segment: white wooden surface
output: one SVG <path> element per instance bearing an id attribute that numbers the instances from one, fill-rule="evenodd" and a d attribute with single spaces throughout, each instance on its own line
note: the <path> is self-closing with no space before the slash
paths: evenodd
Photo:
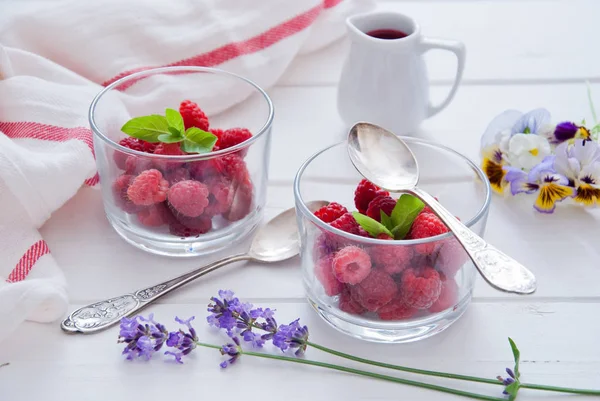
<path id="1" fill-rule="evenodd" d="M 202 323 L 208 298 L 220 288 L 231 288 L 248 301 L 276 308 L 282 321 L 299 317 L 310 327 L 312 340 L 347 352 L 409 366 L 494 377 L 512 363 L 506 337 L 514 337 L 522 351 L 524 381 L 570 386 L 600 388 L 600 349 L 598 345 L 600 301 L 599 210 L 560 209 L 554 216 L 540 216 L 517 202 L 494 199 L 485 237 L 533 269 L 540 281 L 537 294 L 521 297 L 498 293 L 479 280 L 471 307 L 460 321 L 434 338 L 405 345 L 379 345 L 362 342 L 340 334 L 321 321 L 304 301 L 298 259 L 272 267 L 249 264 L 232 265 L 167 297 L 150 309 L 165 322 L 175 316 L 197 315 L 199 332 L 210 342 L 222 342 Z M 479 138 L 488 121 L 506 108 L 528 109 L 546 106 L 555 119 L 589 117 L 584 81 L 589 80 L 600 108 L 600 55 L 598 51 L 600 2 L 593 0 L 453 1 L 382 1 L 379 7 L 407 13 L 417 18 L 426 35 L 464 40 L 468 51 L 464 83 L 450 107 L 422 125 L 420 135 L 443 142 L 477 160 Z M 247 358 L 226 372 L 218 369 L 219 353 L 203 349 L 181 366 L 156 360 L 149 364 L 123 362 L 115 329 L 92 336 L 66 336 L 57 325 L 25 324 L 8 340 L 0 345 L 0 362 L 11 362 L 0 370 L 0 400 L 109 400 L 178 398 L 199 399 L 217 398 L 288 399 L 450 400 L 456 397 L 309 368 Z M 41 231 L 69 280 L 72 308 L 162 280 L 223 255 L 214 255 L 204 260 L 173 260 L 148 255 L 125 244 L 110 228 L 104 216 L 99 191 L 84 189 L 52 217 Z M 336 112 L 336 83 L 348 44 L 344 41 L 320 52 L 297 60 L 278 86 L 269 91 L 277 108 L 273 142 L 267 218 L 293 205 L 291 187 L 294 171 L 306 157 L 325 145 L 341 140 L 345 129 Z M 454 69 L 450 58 L 432 53 L 429 66 L 434 100 L 445 95 Z M 455 383 L 456 387 L 498 396 L 500 387 Z M 559 396 L 522 391 L 522 399 L 564 399 Z M 333 359 L 316 351 L 309 351 L 309 357 L 329 362 Z M 453 384 L 443 380 L 428 379 L 436 384 Z"/>

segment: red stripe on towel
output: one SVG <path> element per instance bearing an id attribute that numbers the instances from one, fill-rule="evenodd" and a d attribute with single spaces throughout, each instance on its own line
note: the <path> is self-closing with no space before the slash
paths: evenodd
<path id="1" fill-rule="evenodd" d="M 47 243 L 42 239 L 34 244 L 26 251 L 8 277 L 6 281 L 10 283 L 21 281 L 25 279 L 35 264 L 42 256 L 50 253 Z"/>

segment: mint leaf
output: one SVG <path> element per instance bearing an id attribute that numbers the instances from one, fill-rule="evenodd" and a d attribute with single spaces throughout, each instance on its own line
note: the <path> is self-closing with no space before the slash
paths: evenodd
<path id="1" fill-rule="evenodd" d="M 183 141 L 185 139 L 180 135 L 162 134 L 158 136 L 158 140 L 161 142 L 166 143 L 175 143 Z"/>
<path id="2" fill-rule="evenodd" d="M 189 153 L 206 153 L 210 152 L 213 148 L 207 148 L 201 145 L 191 141 L 184 139 L 182 143 L 181 144 L 181 148 L 184 152 Z"/>
<path id="3" fill-rule="evenodd" d="M 424 203 L 419 199 L 411 195 L 403 194 L 398 200 L 392 212 L 391 217 L 393 228 L 391 231 L 395 239 L 402 239 L 406 236 L 410 229 L 414 220 L 424 207 Z"/>
<path id="4" fill-rule="evenodd" d="M 185 133 L 185 139 L 210 150 L 207 151 L 211 151 L 217 141 L 217 137 L 213 134 L 209 132 L 207 132 L 195 127 L 190 127 Z"/>
<path id="5" fill-rule="evenodd" d="M 122 131 L 130 136 L 150 142 L 154 143 L 159 142 L 158 136 L 162 134 L 170 134 L 167 120 L 164 116 L 158 115 L 151 115 L 149 116 L 137 117 L 130 120 L 122 126 L 121 131 Z"/>
<path id="6" fill-rule="evenodd" d="M 379 234 L 384 233 L 392 237 L 391 233 L 385 226 L 373 219 L 358 212 L 353 212 L 352 214 L 355 219 L 359 225 L 373 237 L 377 237 Z"/>
<path id="7" fill-rule="evenodd" d="M 167 123 L 168 121 L 169 128 L 174 128 L 178 132 L 180 136 L 185 132 L 184 121 L 180 113 L 173 109 L 167 108 L 165 112 Z"/>
<path id="8" fill-rule="evenodd" d="M 393 229 L 393 224 L 390 216 L 389 216 L 382 210 L 380 210 L 381 222 L 384 226 L 390 230 Z"/>
<path id="9" fill-rule="evenodd" d="M 169 126 L 168 129 L 169 131 L 172 135 L 182 137 L 182 132 L 181 132 L 175 128 L 171 126 Z"/>

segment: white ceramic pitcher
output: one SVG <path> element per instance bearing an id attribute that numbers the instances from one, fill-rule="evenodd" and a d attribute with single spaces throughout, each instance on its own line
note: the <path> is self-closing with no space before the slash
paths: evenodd
<path id="1" fill-rule="evenodd" d="M 340 79 L 338 91 L 338 110 L 343 120 L 350 126 L 359 121 L 366 121 L 377 124 L 397 134 L 409 135 L 414 133 L 423 120 L 436 114 L 448 105 L 454 96 L 461 80 L 465 61 L 465 46 L 459 41 L 426 38 L 422 36 L 419 25 L 409 17 L 398 13 L 388 12 L 373 12 L 348 18 L 347 23 L 351 44 L 350 52 L 345 62 Z M 442 49 L 452 51 L 458 59 L 455 80 L 449 93 L 439 105 L 432 105 L 429 100 L 429 82 L 423 54 L 432 49 Z M 399 31 L 407 36 L 395 39 L 381 39 L 376 31 Z"/>

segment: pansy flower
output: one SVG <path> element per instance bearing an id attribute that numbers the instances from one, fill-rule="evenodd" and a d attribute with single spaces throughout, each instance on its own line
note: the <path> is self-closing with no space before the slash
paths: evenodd
<path id="1" fill-rule="evenodd" d="M 551 133 L 550 138 L 550 142 L 556 145 L 567 141 L 571 142 L 575 139 L 591 140 L 591 132 L 586 127 L 582 125 L 578 125 L 572 122 L 566 121 L 558 124 Z"/>
<path id="2" fill-rule="evenodd" d="M 561 201 L 574 195 L 575 189 L 568 185 L 570 180 L 566 177 L 557 173 L 553 168 L 555 156 L 547 156 L 543 162 L 531 169 L 529 173 L 513 167 L 505 167 L 506 173 L 506 179 L 510 184 L 511 193 L 514 195 L 521 193 L 526 193 L 531 194 L 537 192 L 538 195 L 534 204 L 534 208 L 540 212 L 545 213 L 552 213 L 555 209 L 556 202 Z"/>
<path id="3" fill-rule="evenodd" d="M 588 206 L 596 205 L 600 203 L 600 147 L 597 142 L 580 139 L 571 144 L 567 141 L 556 147 L 556 156 L 553 167 L 560 174 L 566 177 L 576 190 L 575 201 Z"/>

